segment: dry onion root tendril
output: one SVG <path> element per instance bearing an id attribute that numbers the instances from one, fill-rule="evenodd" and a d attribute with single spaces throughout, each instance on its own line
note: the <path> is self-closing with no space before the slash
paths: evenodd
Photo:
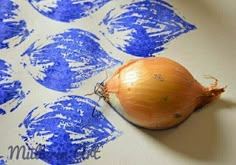
<path id="1" fill-rule="evenodd" d="M 148 58 L 144 58 L 132 60 L 120 67 L 108 81 L 96 84 L 94 91 L 99 97 L 104 99 L 108 103 L 123 117 L 130 122 L 138 126 L 150 129 L 165 129 L 173 127 L 184 121 L 197 109 L 207 104 L 220 97 L 221 93 L 225 92 L 225 87 L 219 88 L 217 79 L 211 76 L 206 76 L 206 78 L 216 80 L 210 87 L 203 87 L 191 74 L 187 69 L 178 63 L 170 59 L 162 57 L 152 57 Z"/>

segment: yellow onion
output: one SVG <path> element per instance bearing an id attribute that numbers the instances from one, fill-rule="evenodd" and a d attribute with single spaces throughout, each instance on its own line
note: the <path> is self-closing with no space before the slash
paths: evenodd
<path id="1" fill-rule="evenodd" d="M 197 109 L 214 100 L 219 97 L 224 90 L 224 88 L 218 88 L 216 79 L 215 83 L 209 87 L 204 87 L 197 81 L 194 78 L 188 70 L 178 63 L 167 58 L 161 57 L 151 57 L 149 58 L 145 58 L 132 60 L 119 68 L 109 80 L 102 85 L 100 92 L 100 94 L 119 114 L 132 123 L 138 126 L 151 129 L 166 129 L 177 125 L 183 121 Z"/>

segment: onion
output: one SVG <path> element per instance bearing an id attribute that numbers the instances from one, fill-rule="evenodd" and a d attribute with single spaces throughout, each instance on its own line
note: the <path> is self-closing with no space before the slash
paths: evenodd
<path id="1" fill-rule="evenodd" d="M 100 90 L 95 92 L 104 98 L 119 114 L 130 122 L 138 126 L 150 129 L 164 129 L 176 126 L 186 119 L 197 109 L 218 98 L 225 89 L 225 88 L 217 88 L 217 79 L 212 77 L 216 82 L 209 87 L 204 87 L 197 81 L 194 78 L 188 70 L 178 63 L 167 58 L 161 57 L 152 57 L 146 58 L 132 60 L 119 68 L 107 82 L 100 84 Z"/>

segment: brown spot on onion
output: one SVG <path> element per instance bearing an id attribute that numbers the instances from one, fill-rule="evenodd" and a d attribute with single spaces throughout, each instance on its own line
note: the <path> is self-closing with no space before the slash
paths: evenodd
<path id="1" fill-rule="evenodd" d="M 160 74 L 154 74 L 154 78 L 160 81 L 164 81 L 164 79 L 162 75 Z"/>
<path id="2" fill-rule="evenodd" d="M 182 117 L 182 115 L 178 113 L 176 113 L 175 115 L 174 113 L 174 118 L 176 118 L 177 119 Z"/>
<path id="3" fill-rule="evenodd" d="M 163 102 L 167 102 L 169 98 L 168 96 L 165 96 L 161 98 L 162 103 Z"/>

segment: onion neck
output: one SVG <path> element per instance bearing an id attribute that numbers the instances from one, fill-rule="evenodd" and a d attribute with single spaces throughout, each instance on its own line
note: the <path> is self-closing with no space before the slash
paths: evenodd
<path id="1" fill-rule="evenodd" d="M 225 87 L 221 88 L 213 87 L 208 87 L 210 88 L 205 88 L 203 93 L 202 96 L 199 96 L 199 100 L 200 99 L 196 107 L 196 109 L 198 109 L 211 102 L 220 97 L 221 93 L 223 93 L 225 91 Z"/>

